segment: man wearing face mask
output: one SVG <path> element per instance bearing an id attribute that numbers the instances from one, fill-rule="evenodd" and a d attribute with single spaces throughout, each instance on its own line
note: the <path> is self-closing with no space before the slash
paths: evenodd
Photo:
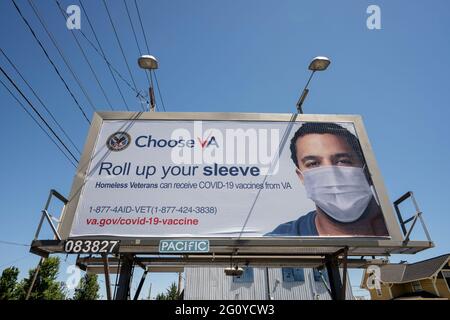
<path id="1" fill-rule="evenodd" d="M 305 123 L 295 134 L 290 144 L 291 156 L 296 168 L 296 173 L 306 189 L 307 197 L 314 201 L 317 208 L 296 220 L 281 224 L 266 236 L 387 236 L 388 234 L 382 213 L 372 191 L 365 168 L 365 162 L 357 138 L 346 129 L 334 123 Z"/>

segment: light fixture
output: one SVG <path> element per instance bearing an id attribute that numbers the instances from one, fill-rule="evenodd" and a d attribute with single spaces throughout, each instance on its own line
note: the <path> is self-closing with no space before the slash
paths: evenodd
<path id="1" fill-rule="evenodd" d="M 240 276 L 244 273 L 244 269 L 235 265 L 237 266 L 225 268 L 224 271 L 226 276 Z"/>
<path id="2" fill-rule="evenodd" d="M 141 68 L 145 70 L 149 70 L 150 74 L 149 80 L 150 80 L 149 94 L 150 100 L 149 107 L 149 111 L 150 111 L 154 112 L 155 110 L 156 105 L 154 93 L 153 84 L 152 70 L 158 69 L 158 62 L 154 56 L 150 55 L 142 55 L 142 56 L 138 58 L 138 63 Z"/>
<path id="3" fill-rule="evenodd" d="M 331 62 L 329 58 L 322 56 L 316 56 L 311 62 L 309 66 L 309 70 L 314 71 L 322 71 L 326 70 L 330 63 Z"/>
<path id="4" fill-rule="evenodd" d="M 158 62 L 154 56 L 150 55 L 143 55 L 138 59 L 138 63 L 141 68 L 146 69 L 152 70 L 154 69 L 158 69 Z"/>
<path id="5" fill-rule="evenodd" d="M 296 105 L 298 113 L 303 114 L 303 110 L 302 106 L 309 92 L 308 86 L 312 78 L 316 71 L 322 71 L 326 70 L 331 62 L 329 58 L 322 56 L 316 56 L 310 63 L 309 67 L 308 67 L 310 71 L 312 71 L 308 80 Z"/>

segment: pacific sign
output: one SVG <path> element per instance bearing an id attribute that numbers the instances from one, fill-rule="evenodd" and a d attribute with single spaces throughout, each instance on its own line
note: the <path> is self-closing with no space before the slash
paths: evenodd
<path id="1" fill-rule="evenodd" d="M 159 253 L 188 253 L 209 252 L 209 240 L 161 240 L 159 244 Z"/>

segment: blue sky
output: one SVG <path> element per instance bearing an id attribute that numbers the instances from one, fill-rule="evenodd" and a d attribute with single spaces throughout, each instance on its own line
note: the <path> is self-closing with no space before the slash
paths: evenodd
<path id="1" fill-rule="evenodd" d="M 450 172 L 447 161 L 450 157 L 449 100 L 450 46 L 448 13 L 450 9 L 449 1 L 271 1 L 267 0 L 223 1 L 190 0 L 148 1 L 138 0 L 151 51 L 159 60 L 158 78 L 167 111 L 256 112 L 290 113 L 295 111 L 295 104 L 308 75 L 307 65 L 312 57 L 326 54 L 332 61 L 330 68 L 314 78 L 304 107 L 305 113 L 332 114 L 362 114 L 391 202 L 410 189 L 415 192 L 436 247 L 417 255 L 393 256 L 390 261 L 408 260 L 412 262 L 449 252 L 449 235 L 450 217 L 445 200 L 450 193 Z M 54 188 L 68 196 L 75 171 L 71 165 L 1 86 L 0 99 L 4 135 L 0 164 L 2 180 L 0 196 L 0 240 L 28 244 L 32 238 L 49 189 Z M 1 47 L 13 61 L 79 147 L 83 146 L 88 126 L 10 1 L 0 1 L 0 31 Z M 34 1 L 37 8 L 83 84 L 97 109 L 107 110 L 108 106 L 53 0 Z M 108 59 L 131 82 L 102 1 L 84 1 Z M 107 2 L 133 74 L 140 90 L 146 92 L 147 82 L 144 73 L 138 68 L 136 60 L 139 55 L 122 0 Z M 42 28 L 27 1 L 16 0 L 89 117 L 94 113 Z M 114 107 L 123 110 L 124 105 L 105 64 L 83 39 L 79 38 Z M 39 258 L 27 253 L 27 247 L 0 244 L 0 270 L 12 263 L 20 267 L 24 276 L 29 268 L 34 267 Z M 381 30 L 369 30 L 366 26 L 367 8 L 371 3 L 381 7 Z M 163 291 L 177 275 L 152 276 L 153 293 Z M 127 102 L 134 111 L 141 107 L 132 91 L 118 79 Z M 0 65 L 13 77 L 28 96 L 33 96 L 4 58 L 0 56 Z M 133 1 L 128 1 L 141 47 L 145 48 Z M 93 40 L 93 36 L 82 13 L 81 29 Z M 354 287 L 360 284 L 360 271 L 352 271 L 351 277 Z M 78 0 L 61 0 L 63 6 L 78 4 Z M 64 265 L 73 264 L 73 257 L 69 257 Z"/>

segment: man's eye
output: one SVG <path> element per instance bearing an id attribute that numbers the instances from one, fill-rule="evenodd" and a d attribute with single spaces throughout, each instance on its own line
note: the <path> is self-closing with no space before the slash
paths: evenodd
<path id="1" fill-rule="evenodd" d="M 305 163 L 305 166 L 308 168 L 316 167 L 320 165 L 319 162 L 315 161 L 313 161 Z"/>
<path id="2" fill-rule="evenodd" d="M 350 159 L 339 159 L 336 164 L 345 165 L 352 165 L 353 163 L 354 162 Z"/>

